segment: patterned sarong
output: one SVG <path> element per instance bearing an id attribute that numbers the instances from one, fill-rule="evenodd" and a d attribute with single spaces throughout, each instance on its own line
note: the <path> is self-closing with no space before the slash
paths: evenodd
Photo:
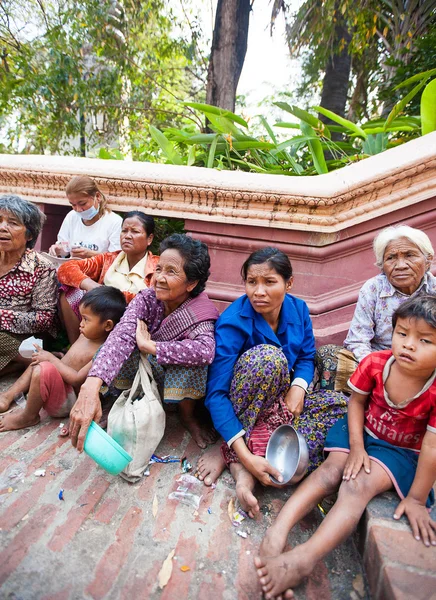
<path id="1" fill-rule="evenodd" d="M 0 331 L 0 371 L 4 369 L 18 354 L 18 350 L 21 343 L 24 339 L 28 338 L 32 334 L 15 334 L 8 332 Z"/>
<path id="2" fill-rule="evenodd" d="M 305 437 L 309 450 L 309 472 L 315 469 L 323 460 L 323 451 L 325 439 L 328 431 L 335 422 L 346 415 L 348 402 L 347 396 L 337 392 L 326 390 L 306 394 L 303 412 L 295 421 L 284 403 L 284 399 L 290 385 L 290 378 L 287 360 L 281 349 L 268 345 L 258 345 L 243 354 L 236 363 L 230 391 L 230 397 L 235 413 L 246 432 L 244 437 L 248 448 L 255 455 L 265 456 L 266 446 L 274 430 L 282 424 L 292 424 Z M 221 449 L 226 464 L 239 461 L 235 452 L 223 442 Z"/>

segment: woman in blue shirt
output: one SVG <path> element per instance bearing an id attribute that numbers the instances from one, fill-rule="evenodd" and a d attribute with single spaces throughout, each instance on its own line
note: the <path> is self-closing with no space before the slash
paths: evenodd
<path id="1" fill-rule="evenodd" d="M 291 262 L 284 253 L 274 248 L 266 248 L 255 252 L 246 260 L 242 268 L 246 294 L 234 302 L 221 316 L 216 325 L 216 353 L 214 361 L 209 370 L 206 401 L 216 429 L 224 439 L 220 456 L 216 450 L 199 463 L 199 475 L 209 485 L 228 466 L 237 483 L 237 494 L 242 505 L 253 516 L 260 508 L 252 492 L 257 479 L 264 485 L 271 485 L 270 473 L 280 481 L 281 475 L 264 459 L 267 442 L 272 432 L 281 424 L 288 423 L 302 412 L 306 390 L 313 377 L 315 348 L 312 326 L 307 305 L 301 300 L 288 294 L 293 282 Z"/>
<path id="2" fill-rule="evenodd" d="M 305 302 L 289 294 L 293 283 L 292 267 L 288 257 L 278 249 L 269 247 L 252 253 L 242 266 L 241 272 L 245 285 L 246 294 L 234 302 L 218 319 L 215 330 L 216 352 L 214 361 L 209 368 L 206 402 L 215 427 L 224 439 L 220 449 L 217 444 L 199 460 L 197 476 L 210 486 L 228 465 L 236 481 L 236 493 L 243 508 L 253 517 L 260 509 L 253 492 L 257 480 L 264 485 L 272 485 L 270 474 L 280 481 L 282 475 L 264 459 L 268 441 L 273 431 L 280 425 L 293 422 L 294 426 L 303 433 L 308 443 L 311 468 L 315 468 L 321 461 L 325 434 L 337 418 L 345 414 L 346 406 L 335 406 L 336 399 L 329 393 L 305 394 L 314 374 L 315 342 L 308 308 Z"/>

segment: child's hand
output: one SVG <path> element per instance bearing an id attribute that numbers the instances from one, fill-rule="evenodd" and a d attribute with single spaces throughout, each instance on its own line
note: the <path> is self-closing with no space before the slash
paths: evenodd
<path id="1" fill-rule="evenodd" d="M 429 547 L 431 545 L 436 546 L 436 522 L 432 520 L 425 506 L 417 500 L 408 496 L 403 499 L 397 507 L 393 516 L 395 520 L 398 519 L 404 514 L 407 516 L 414 536 L 417 541 L 422 540 L 425 546 Z"/>
<path id="2" fill-rule="evenodd" d="M 49 352 L 42 349 L 39 345 L 35 344 L 34 343 L 35 350 L 32 356 L 31 361 L 31 366 L 34 366 L 42 362 L 52 362 L 55 357 Z"/>
<path id="3" fill-rule="evenodd" d="M 370 474 L 370 460 L 368 455 L 362 447 L 361 449 L 351 449 L 347 460 L 344 469 L 343 476 L 343 480 L 349 481 L 351 477 L 354 480 L 359 472 L 363 466 L 366 473 Z"/>

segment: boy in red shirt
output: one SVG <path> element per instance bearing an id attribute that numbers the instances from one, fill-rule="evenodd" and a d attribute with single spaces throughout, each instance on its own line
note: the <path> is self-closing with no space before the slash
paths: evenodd
<path id="1" fill-rule="evenodd" d="M 392 350 L 372 353 L 361 362 L 349 382 L 352 391 L 348 411 L 348 423 L 341 419 L 329 430 L 324 450 L 328 453 L 327 460 L 303 482 L 289 499 L 263 541 L 255 562 L 265 598 L 294 598 L 292 589 L 313 571 L 316 564 L 350 535 L 357 525 L 368 503 L 373 497 L 394 487 L 401 499 L 394 515 L 395 520 L 407 514 L 415 540 L 422 540 L 425 546 L 436 545 L 436 522 L 431 519 L 428 509 L 434 502 L 433 486 L 436 476 L 436 296 L 422 296 L 403 303 L 393 315 L 393 329 Z M 288 552 L 283 552 L 289 531 L 324 498 L 338 490 L 338 499 L 316 532 L 308 541 Z"/>

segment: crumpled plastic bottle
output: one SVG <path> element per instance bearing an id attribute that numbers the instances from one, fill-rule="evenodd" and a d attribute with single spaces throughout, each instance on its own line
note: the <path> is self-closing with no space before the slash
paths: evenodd
<path id="1" fill-rule="evenodd" d="M 190 506 L 198 510 L 203 496 L 200 492 L 203 490 L 203 482 L 188 474 L 182 474 L 177 481 L 180 484 L 175 491 L 169 494 L 168 499 L 173 499 L 177 500 L 183 504 Z"/>

